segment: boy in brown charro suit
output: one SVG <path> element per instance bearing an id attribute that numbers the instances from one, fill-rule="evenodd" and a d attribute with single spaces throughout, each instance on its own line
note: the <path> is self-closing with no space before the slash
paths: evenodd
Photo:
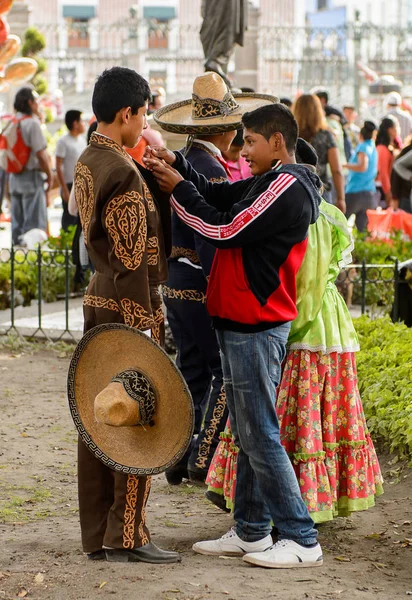
<path id="1" fill-rule="evenodd" d="M 159 343 L 163 317 L 158 285 L 166 279 L 167 271 L 163 237 L 159 212 L 153 197 L 133 161 L 124 150 L 123 146 L 132 148 L 136 145 L 146 125 L 147 102 L 152 94 L 147 82 L 135 72 L 127 68 L 115 67 L 106 71 L 98 78 L 93 92 L 92 105 L 99 124 L 96 133 L 92 134 L 89 145 L 81 156 L 76 166 L 74 183 L 76 200 L 89 256 L 96 269 L 84 299 L 85 332 L 97 325 L 116 322 L 129 325 L 145 332 Z M 176 552 L 163 551 L 150 542 L 150 535 L 145 523 L 145 509 L 150 489 L 150 478 L 123 474 L 112 470 L 97 459 L 79 439 L 78 454 L 79 505 L 83 549 L 91 559 L 127 562 L 138 561 L 157 563 L 178 562 L 179 556 Z"/>

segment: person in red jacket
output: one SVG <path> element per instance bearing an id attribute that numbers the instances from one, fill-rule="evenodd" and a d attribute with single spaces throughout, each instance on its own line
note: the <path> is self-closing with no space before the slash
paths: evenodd
<path id="1" fill-rule="evenodd" d="M 302 566 L 320 566 L 323 561 L 316 530 L 301 496 L 293 468 L 280 441 L 279 426 L 274 403 L 291 322 L 296 316 L 296 275 L 305 254 L 309 226 L 319 215 L 321 180 L 304 166 L 294 164 L 298 130 L 295 118 L 287 107 L 277 102 L 243 115 L 245 145 L 242 154 L 249 164 L 253 177 L 237 182 L 212 183 L 194 170 L 179 152 L 173 153 L 163 148 L 146 152 L 146 165 L 152 169 L 162 189 L 172 194 L 171 203 L 178 216 L 198 234 L 217 248 L 207 290 L 207 307 L 217 333 L 221 354 L 227 402 L 236 444 L 239 448 L 234 528 L 217 540 L 196 542 L 193 547 L 194 552 L 209 555 L 241 555 L 247 563 L 272 568 L 288 568 Z M 273 545 L 271 536 L 272 520 L 279 532 L 279 541 Z"/>
<path id="2" fill-rule="evenodd" d="M 390 117 L 384 117 L 380 124 L 376 140 L 376 149 L 378 153 L 378 174 L 376 182 L 377 191 L 380 193 L 380 203 L 384 206 L 388 207 L 392 206 L 391 179 L 392 168 L 394 159 L 393 150 L 393 146 L 397 133 L 397 124 L 394 118 Z"/>

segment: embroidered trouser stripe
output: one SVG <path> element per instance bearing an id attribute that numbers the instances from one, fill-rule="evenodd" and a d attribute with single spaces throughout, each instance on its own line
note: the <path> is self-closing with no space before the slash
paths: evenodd
<path id="1" fill-rule="evenodd" d="M 208 407 L 206 411 L 203 427 L 197 439 L 195 453 L 195 467 L 199 469 L 207 470 L 209 466 L 220 438 L 220 434 L 224 428 L 228 415 L 226 404 L 226 396 L 223 385 L 217 398 L 212 390 Z"/>

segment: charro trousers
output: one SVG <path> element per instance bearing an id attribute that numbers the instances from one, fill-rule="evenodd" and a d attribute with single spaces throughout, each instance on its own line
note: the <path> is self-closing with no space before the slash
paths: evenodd
<path id="1" fill-rule="evenodd" d="M 150 535 L 146 525 L 146 505 L 150 490 L 151 478 L 123 474 L 110 469 L 93 455 L 79 437 L 78 446 L 78 482 L 79 510 L 83 551 L 89 553 L 99 550 L 104 546 L 119 549 L 130 549 L 140 547 L 150 542 Z M 119 312 L 102 307 L 105 299 L 116 297 L 113 280 L 96 273 L 89 284 L 88 295 L 96 300 L 96 306 L 84 305 L 85 332 L 97 325 L 114 322 L 123 323 L 123 317 Z M 157 290 L 153 289 L 153 302 L 158 301 L 160 306 L 160 298 Z M 163 327 L 159 327 L 153 338 L 163 337 Z"/>

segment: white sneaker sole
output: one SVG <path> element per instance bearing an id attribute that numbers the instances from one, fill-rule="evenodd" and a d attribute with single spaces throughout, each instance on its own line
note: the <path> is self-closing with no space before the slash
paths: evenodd
<path id="1" fill-rule="evenodd" d="M 292 563 L 284 563 L 286 564 L 268 562 L 258 558 L 252 557 L 248 557 L 246 554 L 242 559 L 249 564 L 266 568 L 279 569 L 304 568 L 308 568 L 319 567 L 323 565 L 323 559 L 317 561 Z"/>
<path id="2" fill-rule="evenodd" d="M 231 551 L 214 551 L 196 547 L 193 544 L 192 549 L 195 553 L 196 553 L 209 556 L 223 556 L 238 557 L 242 557 L 246 554 L 244 551 L 240 550 L 236 551 L 237 550 Z"/>

